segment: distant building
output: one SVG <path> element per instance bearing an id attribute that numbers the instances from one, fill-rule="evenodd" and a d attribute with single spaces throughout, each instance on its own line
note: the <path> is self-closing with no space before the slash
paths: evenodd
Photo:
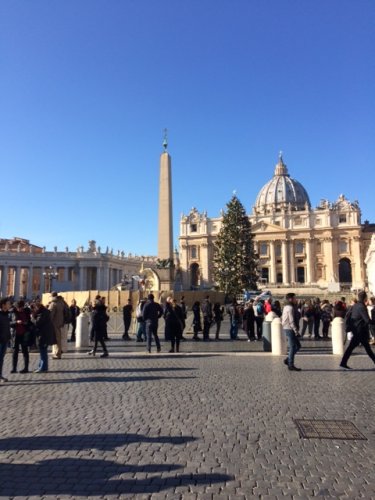
<path id="1" fill-rule="evenodd" d="M 2 297 L 8 296 L 32 298 L 53 290 L 60 291 L 109 290 L 118 283 L 123 283 L 130 287 L 138 288 L 139 273 L 143 266 L 153 267 L 157 257 L 142 257 L 118 251 L 115 255 L 108 247 L 104 252 L 97 246 L 95 241 L 90 241 L 87 249 L 80 247 L 74 253 L 67 249 L 59 252 L 55 246 L 54 251 L 47 251 L 43 248 L 32 244 L 26 239 L 16 237 L 12 239 L 0 239 L 0 288 Z"/>
<path id="2" fill-rule="evenodd" d="M 372 236 L 375 231 L 375 224 L 361 223 L 361 211 L 357 201 L 350 202 L 341 194 L 334 203 L 323 199 L 316 208 L 312 208 L 307 191 L 299 182 L 291 178 L 280 154 L 273 177 L 259 192 L 249 218 L 252 224 L 256 252 L 259 258 L 258 270 L 260 277 L 260 282 L 270 288 L 280 286 L 317 287 L 334 291 L 353 288 L 363 288 L 366 284 L 365 258 Z M 179 271 L 183 289 L 209 288 L 214 285 L 212 266 L 215 240 L 221 228 L 222 217 L 211 218 L 205 213 L 193 208 L 190 213 L 181 217 L 179 242 L 180 246 Z"/>

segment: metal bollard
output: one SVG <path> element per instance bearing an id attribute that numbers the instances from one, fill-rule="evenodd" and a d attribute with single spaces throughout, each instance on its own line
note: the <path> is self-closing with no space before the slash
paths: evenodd
<path id="1" fill-rule="evenodd" d="M 89 347 L 89 315 L 86 313 L 82 313 L 77 317 L 76 334 L 76 345 L 75 343 L 76 348 L 83 347 Z"/>
<path id="2" fill-rule="evenodd" d="M 271 335 L 272 355 L 286 355 L 287 351 L 286 341 L 284 335 L 280 318 L 275 318 L 271 324 Z"/>
<path id="3" fill-rule="evenodd" d="M 266 352 L 270 352 L 272 351 L 271 332 L 271 323 L 272 322 L 264 320 L 262 326 L 262 331 L 263 347 L 263 351 Z"/>
<path id="4" fill-rule="evenodd" d="M 345 326 L 345 322 L 343 318 L 337 317 L 333 319 L 331 327 L 332 343 L 332 350 L 334 355 L 344 355 Z"/>

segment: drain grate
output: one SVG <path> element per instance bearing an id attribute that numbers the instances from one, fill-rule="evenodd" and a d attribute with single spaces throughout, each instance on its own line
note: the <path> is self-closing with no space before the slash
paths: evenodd
<path id="1" fill-rule="evenodd" d="M 343 420 L 296 419 L 293 419 L 299 431 L 300 437 L 308 439 L 314 438 L 323 439 L 332 439 L 355 440 L 367 440 L 367 438 L 362 434 L 360 432 L 352 422 Z"/>

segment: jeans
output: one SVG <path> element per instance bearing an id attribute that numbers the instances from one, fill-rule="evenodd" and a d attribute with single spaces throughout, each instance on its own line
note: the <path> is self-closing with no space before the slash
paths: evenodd
<path id="1" fill-rule="evenodd" d="M 293 367 L 294 363 L 294 359 L 295 355 L 299 350 L 301 345 L 297 337 L 295 332 L 292 330 L 286 329 L 288 330 L 284 330 L 285 335 L 287 336 L 288 342 L 288 365 Z"/>
<path id="2" fill-rule="evenodd" d="M 308 318 L 308 320 L 303 319 L 303 326 L 302 328 L 301 337 L 303 337 L 307 329 L 310 336 L 311 336 L 313 332 L 314 320 L 312 317 L 310 318 Z"/>
<path id="3" fill-rule="evenodd" d="M 48 371 L 48 345 L 44 344 L 39 344 L 40 359 L 38 369 L 42 371 Z"/>
<path id="4" fill-rule="evenodd" d="M 256 316 L 255 319 L 255 321 L 257 329 L 257 338 L 259 341 L 262 337 L 262 327 L 264 319 L 264 317 L 262 316 Z"/>
<path id="5" fill-rule="evenodd" d="M 18 360 L 19 348 L 21 345 L 22 352 L 24 359 L 24 369 L 28 371 L 29 361 L 29 350 L 27 346 L 23 343 L 24 339 L 24 335 L 16 335 L 14 340 L 13 359 L 13 370 L 17 369 Z"/>
<path id="6" fill-rule="evenodd" d="M 137 341 L 147 340 L 146 339 L 145 324 L 142 320 L 141 322 L 138 322 L 137 339 Z"/>
<path id="7" fill-rule="evenodd" d="M 237 339 L 238 333 L 238 322 L 237 320 L 233 320 L 231 321 L 230 332 L 230 338 L 233 340 Z"/>
<path id="8" fill-rule="evenodd" d="M 2 377 L 2 371 L 4 359 L 7 348 L 8 342 L 4 342 L 6 343 L 0 343 L 0 377 Z"/>
<path id="9" fill-rule="evenodd" d="M 375 364 L 375 355 L 370 345 L 369 346 L 368 334 L 367 332 L 363 332 L 358 334 L 354 334 L 347 348 L 341 361 L 341 365 L 346 365 L 354 349 L 360 344 L 364 347 L 366 352 Z"/>
<path id="10" fill-rule="evenodd" d="M 147 348 L 149 352 L 151 352 L 152 336 L 154 336 L 155 341 L 158 352 L 161 348 L 160 343 L 157 332 L 158 326 L 158 325 L 148 320 L 146 320 L 146 328 L 147 344 Z"/>

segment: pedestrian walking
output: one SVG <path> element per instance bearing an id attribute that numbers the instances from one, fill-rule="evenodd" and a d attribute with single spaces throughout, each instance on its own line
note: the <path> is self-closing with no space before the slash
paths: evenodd
<path id="1" fill-rule="evenodd" d="M 183 313 L 181 307 L 177 303 L 175 298 L 167 300 L 163 316 L 165 321 L 165 336 L 166 340 L 171 342 L 171 346 L 170 353 L 179 352 L 180 348 L 180 342 L 182 337 L 183 325 Z"/>
<path id="2" fill-rule="evenodd" d="M 51 296 L 52 298 L 48 308 L 51 314 L 51 318 L 55 331 L 55 336 L 56 342 L 52 348 L 52 359 L 61 359 L 62 355 L 62 349 L 64 330 L 64 301 L 59 299 L 57 292 L 52 292 Z"/>
<path id="3" fill-rule="evenodd" d="M 288 340 L 288 357 L 284 359 L 284 365 L 285 363 L 290 371 L 301 371 L 301 369 L 296 367 L 294 363 L 294 359 L 301 346 L 298 336 L 299 313 L 297 307 L 297 301 L 295 293 L 288 293 L 286 296 L 286 305 L 284 306 L 281 319 L 283 330 Z"/>
<path id="4" fill-rule="evenodd" d="M 17 369 L 19 350 L 21 347 L 24 363 L 24 368 L 19 373 L 28 373 L 29 365 L 29 347 L 31 344 L 32 340 L 30 336 L 32 329 L 30 309 L 25 308 L 25 303 L 23 300 L 19 300 L 15 306 L 13 311 L 10 315 L 10 325 L 13 332 L 14 343 L 13 344 L 12 368 L 11 373 L 17 373 Z"/>
<path id="5" fill-rule="evenodd" d="M 143 318 L 143 309 L 146 302 L 146 300 L 145 299 L 141 299 L 138 304 L 136 308 L 136 318 L 138 327 L 137 328 L 136 341 L 139 342 L 146 341 L 147 336 L 146 338 L 145 322 Z"/>
<path id="6" fill-rule="evenodd" d="M 163 310 L 160 304 L 154 301 L 154 295 L 150 293 L 148 296 L 148 299 L 143 309 L 143 318 L 145 322 L 147 341 L 147 352 L 151 354 L 152 337 L 154 337 L 157 349 L 157 353 L 161 351 L 161 347 L 158 335 L 158 322 L 159 318 L 163 315 Z"/>
<path id="7" fill-rule="evenodd" d="M 243 317 L 243 328 L 248 338 L 248 342 L 256 341 L 255 340 L 255 332 L 254 323 L 255 319 L 254 310 L 253 306 L 254 302 L 252 299 L 245 304 L 245 307 Z"/>
<path id="8" fill-rule="evenodd" d="M 209 331 L 213 320 L 212 305 L 208 296 L 207 295 L 202 305 L 203 323 L 203 340 L 208 342 L 209 338 Z"/>
<path id="9" fill-rule="evenodd" d="M 123 340 L 131 340 L 130 336 L 129 335 L 129 329 L 131 324 L 133 308 L 131 299 L 129 298 L 126 305 L 123 308 L 123 315 L 124 329 L 124 333 L 122 337 Z"/>
<path id="10" fill-rule="evenodd" d="M 201 316 L 201 312 L 200 301 L 195 301 L 192 307 L 193 317 L 193 330 L 194 334 L 193 336 L 193 340 L 199 341 L 201 339 L 198 337 L 198 333 L 202 331 Z"/>
<path id="11" fill-rule="evenodd" d="M 80 312 L 80 308 L 78 307 L 75 299 L 72 299 L 71 304 L 69 308 L 70 312 L 70 322 L 72 326 L 72 331 L 71 333 L 70 342 L 75 342 L 76 340 L 76 333 L 77 317 L 79 316 Z"/>
<path id="12" fill-rule="evenodd" d="M 93 350 L 89 351 L 88 354 L 94 356 L 96 355 L 97 348 L 99 343 L 101 344 L 103 352 L 100 356 L 102 358 L 108 357 L 109 355 L 105 342 L 105 338 L 107 331 L 107 324 L 109 317 L 106 311 L 106 307 L 104 303 L 100 300 L 98 300 L 94 308 L 92 319 L 93 319 L 94 341 L 94 346 Z"/>
<path id="13" fill-rule="evenodd" d="M 221 327 L 221 324 L 223 320 L 224 310 L 223 306 L 220 305 L 220 303 L 216 302 L 213 307 L 214 324 L 215 323 L 216 324 L 215 339 L 215 340 L 219 340 L 219 336 Z"/>
<path id="14" fill-rule="evenodd" d="M 2 298 L 0 301 L 0 383 L 4 383 L 9 380 L 3 376 L 3 365 L 4 359 L 7 349 L 8 344 L 11 338 L 10 322 L 9 313 L 11 306 L 10 300 L 7 298 Z"/>
<path id="15" fill-rule="evenodd" d="M 38 373 L 47 372 L 49 367 L 48 364 L 48 347 L 56 345 L 56 331 L 51 318 L 51 312 L 39 301 L 34 304 L 32 315 L 32 322 L 34 323 L 36 336 L 38 340 L 39 352 L 40 356 L 38 366 L 34 373 Z"/>
<path id="16" fill-rule="evenodd" d="M 347 332 L 352 332 L 352 337 L 341 361 L 340 367 L 347 370 L 351 369 L 347 363 L 354 349 L 360 344 L 365 348 L 366 352 L 375 364 L 375 355 L 369 343 L 369 328 L 370 320 L 367 308 L 367 293 L 363 291 L 358 293 L 358 301 L 351 306 L 348 311 L 346 317 L 346 328 Z"/>

